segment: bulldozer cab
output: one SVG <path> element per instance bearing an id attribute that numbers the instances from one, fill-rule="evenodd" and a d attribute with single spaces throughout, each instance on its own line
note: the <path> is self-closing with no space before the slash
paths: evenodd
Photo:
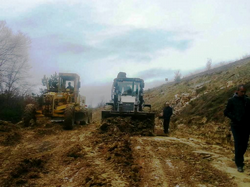
<path id="1" fill-rule="evenodd" d="M 77 102 L 78 97 L 79 93 L 80 83 L 80 79 L 79 75 L 72 73 L 59 73 L 59 78 L 58 85 L 59 83 L 58 92 L 68 92 L 72 94 L 73 94 L 73 101 L 76 102 Z"/>
<path id="2" fill-rule="evenodd" d="M 127 111 L 140 111 L 142 107 L 143 101 L 143 97 L 142 97 L 144 85 L 144 81 L 142 79 L 138 78 L 128 78 L 124 76 L 119 76 L 114 80 L 111 93 L 111 99 L 113 102 L 114 110 L 117 111 L 122 111 L 120 110 Z"/>
<path id="3" fill-rule="evenodd" d="M 59 101 L 57 102 L 64 103 L 75 103 L 82 104 L 83 103 L 81 98 L 79 94 L 80 82 L 80 76 L 74 73 L 60 73 L 58 74 L 56 73 L 49 78 L 44 77 L 42 80 L 43 85 L 47 87 L 47 94 L 44 95 L 44 100 L 50 100 L 45 102 L 47 103 L 53 103 Z M 56 103 L 52 105 L 54 105 L 53 109 L 56 105 Z"/>
<path id="4" fill-rule="evenodd" d="M 115 95 L 123 96 L 127 96 L 135 97 L 137 98 L 143 91 L 143 81 L 139 80 L 129 80 L 123 79 L 125 80 L 115 80 L 113 87 L 112 95 L 113 99 Z"/>
<path id="5" fill-rule="evenodd" d="M 119 93 L 121 93 L 121 95 L 128 95 L 135 96 L 139 94 L 140 86 L 140 82 L 130 81 L 120 81 L 122 82 L 117 82 L 117 88 Z"/>
<path id="6" fill-rule="evenodd" d="M 77 93 L 79 92 L 80 84 L 80 76 L 76 74 L 72 73 L 59 73 L 59 76 L 56 72 L 53 76 L 52 74 L 50 78 L 46 78 L 46 76 L 44 76 L 44 78 L 42 80 L 43 85 L 47 87 L 47 91 L 50 92 L 66 92 Z"/>
<path id="7" fill-rule="evenodd" d="M 59 86 L 58 91 L 61 92 L 73 92 L 77 93 L 79 92 L 80 84 L 80 78 L 77 74 L 69 73 L 59 73 Z"/>

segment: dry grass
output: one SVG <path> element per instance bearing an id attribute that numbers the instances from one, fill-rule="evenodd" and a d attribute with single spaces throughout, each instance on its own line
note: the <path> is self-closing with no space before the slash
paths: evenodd
<path id="1" fill-rule="evenodd" d="M 232 140 L 228 126 L 229 122 L 228 118 L 224 117 L 224 110 L 228 99 L 233 96 L 238 84 L 245 84 L 248 89 L 247 95 L 250 95 L 250 82 L 249 78 L 250 66 L 250 58 L 247 59 L 239 61 L 214 69 L 201 73 L 187 77 L 177 84 L 173 83 L 169 83 L 150 90 L 145 93 L 145 101 L 151 104 L 154 111 L 159 114 L 162 110 L 166 101 L 170 101 L 174 110 L 179 112 L 172 116 L 170 128 L 173 133 L 173 136 L 178 136 L 184 133 L 187 137 L 195 136 L 207 140 L 208 142 L 219 143 L 223 142 L 228 145 L 232 145 Z M 180 107 L 176 105 L 176 101 L 175 94 L 181 95 L 183 93 L 191 95 L 190 94 L 195 91 L 198 96 L 196 97 L 186 105 Z M 232 81 L 234 85 L 227 87 L 227 86 L 228 81 Z M 211 125 L 215 127 L 214 129 L 208 129 Z"/>
<path id="2" fill-rule="evenodd" d="M 157 112 L 161 111 L 166 101 L 174 101 L 176 94 L 188 93 L 192 93 L 194 90 L 198 94 L 202 95 L 199 99 L 195 100 L 191 103 L 194 106 L 202 104 L 201 108 L 203 108 L 202 113 L 199 111 L 193 111 L 192 115 L 199 115 L 206 114 L 209 109 L 210 117 L 213 121 L 212 114 L 216 114 L 217 110 L 213 109 L 219 106 L 224 106 L 228 99 L 232 96 L 235 89 L 237 85 L 241 84 L 245 84 L 249 85 L 250 59 L 235 62 L 224 66 L 201 73 L 198 75 L 193 75 L 184 79 L 179 83 L 170 83 L 151 89 L 145 93 L 145 99 L 146 103 L 150 103 L 152 105 L 152 109 Z M 234 87 L 226 87 L 228 81 L 233 81 Z M 203 95 L 207 91 L 210 94 Z M 249 95 L 250 88 L 248 92 Z"/>

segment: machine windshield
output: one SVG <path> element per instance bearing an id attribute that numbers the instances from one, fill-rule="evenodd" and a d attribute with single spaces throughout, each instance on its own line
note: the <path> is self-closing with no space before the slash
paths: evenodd
<path id="1" fill-rule="evenodd" d="M 121 93 L 123 95 L 130 95 L 134 96 L 139 94 L 140 84 L 140 82 L 128 81 L 124 81 L 122 82 L 118 82 L 118 87 L 119 93 Z"/>

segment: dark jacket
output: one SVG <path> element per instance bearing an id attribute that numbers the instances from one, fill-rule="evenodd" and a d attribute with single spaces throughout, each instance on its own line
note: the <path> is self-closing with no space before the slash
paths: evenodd
<path id="1" fill-rule="evenodd" d="M 163 110 L 163 118 L 166 119 L 170 119 L 171 116 L 173 112 L 171 107 L 169 105 L 167 108 L 166 106 Z"/>
<path id="2" fill-rule="evenodd" d="M 241 97 L 236 96 L 238 95 L 234 95 L 233 97 L 229 99 L 226 107 L 224 111 L 224 115 L 231 119 L 232 126 L 233 125 L 244 124 L 248 124 L 250 127 L 250 100 L 247 96 Z"/>

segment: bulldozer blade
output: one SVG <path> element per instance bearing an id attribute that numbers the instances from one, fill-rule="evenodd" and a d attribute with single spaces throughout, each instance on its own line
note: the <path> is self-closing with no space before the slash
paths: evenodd
<path id="1" fill-rule="evenodd" d="M 143 119 L 141 120 L 146 119 L 154 120 L 155 116 L 155 113 L 143 112 L 124 112 L 108 111 L 102 111 L 102 119 L 105 119 L 111 117 L 132 117 L 134 119 L 140 119 L 138 120 Z"/>
<path id="2" fill-rule="evenodd" d="M 131 134 L 138 135 L 152 136 L 154 135 L 155 119 L 155 113 L 141 112 L 120 112 L 106 111 L 102 111 L 102 121 L 104 126 L 106 126 L 110 124 L 110 126 L 117 126 L 120 131 L 122 132 L 126 132 Z"/>

